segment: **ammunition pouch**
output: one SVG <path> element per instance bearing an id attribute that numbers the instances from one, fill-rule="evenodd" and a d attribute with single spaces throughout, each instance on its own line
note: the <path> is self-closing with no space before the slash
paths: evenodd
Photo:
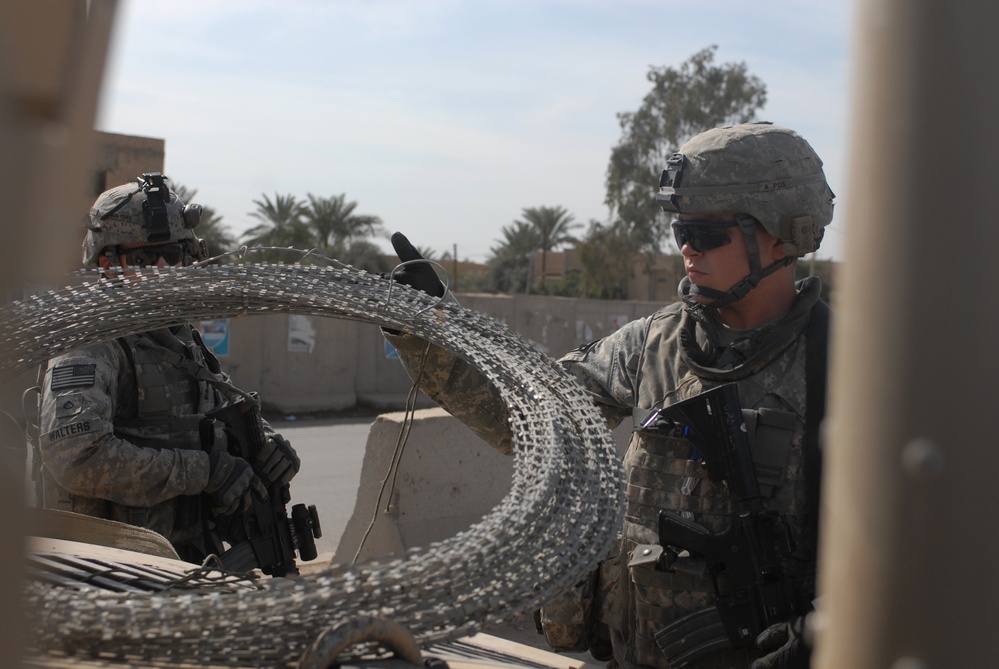
<path id="1" fill-rule="evenodd" d="M 761 495 L 765 498 L 772 497 L 776 490 L 784 483 L 795 432 L 800 420 L 794 413 L 766 408 L 757 410 L 743 409 L 742 414 L 746 427 Z M 649 436 L 684 439 L 686 427 L 668 419 L 662 419 L 659 411 L 636 408 L 632 411 L 633 431 Z"/>
<path id="2" fill-rule="evenodd" d="M 612 657 L 608 627 L 601 621 L 599 615 L 600 605 L 605 599 L 600 589 L 602 564 L 570 588 L 546 603 L 539 612 L 539 626 L 551 648 L 557 651 L 578 653 L 588 651 L 598 660 L 605 661 Z"/>

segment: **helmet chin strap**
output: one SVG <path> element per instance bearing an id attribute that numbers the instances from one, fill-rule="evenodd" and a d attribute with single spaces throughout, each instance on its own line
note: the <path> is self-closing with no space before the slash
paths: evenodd
<path id="1" fill-rule="evenodd" d="M 794 258 L 789 256 L 777 261 L 766 267 L 762 267 L 762 258 L 756 233 L 757 220 L 749 215 L 738 215 L 736 221 L 744 237 L 750 266 L 750 273 L 726 291 L 722 291 L 693 284 L 687 276 L 682 279 L 679 286 L 679 295 L 684 302 L 691 305 L 698 305 L 717 308 L 729 305 L 742 299 L 766 277 L 793 262 Z M 712 300 L 709 302 L 701 302 L 698 297 Z"/>

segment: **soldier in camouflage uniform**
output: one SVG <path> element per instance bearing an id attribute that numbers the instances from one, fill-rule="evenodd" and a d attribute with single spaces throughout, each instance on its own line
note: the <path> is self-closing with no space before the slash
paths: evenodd
<path id="1" fill-rule="evenodd" d="M 39 441 L 44 506 L 119 521 L 154 530 L 169 539 L 184 560 L 201 562 L 212 545 L 205 532 L 226 540 L 225 524 L 235 514 L 247 509 L 253 494 L 266 499 L 266 485 L 280 480 L 285 485 L 299 470 L 300 462 L 290 444 L 266 425 L 268 447 L 255 464 L 229 454 L 222 443 L 203 451 L 200 425 L 205 413 L 243 392 L 233 387 L 194 327 L 184 324 L 96 344 L 49 360 L 41 382 Z M 167 187 L 161 174 L 146 174 L 137 182 L 110 189 L 99 196 L 91 210 L 83 250 L 84 265 L 103 268 L 109 294 L 129 288 L 122 279 L 146 267 L 182 266 L 207 256 L 207 247 L 193 232 L 201 217 L 201 206 L 185 203 Z"/>
<path id="2" fill-rule="evenodd" d="M 817 526 L 818 474 L 817 428 L 824 402 L 827 306 L 819 297 L 820 283 L 814 276 L 795 284 L 795 259 L 817 249 L 833 211 L 833 195 L 824 176 L 821 160 L 805 140 L 792 131 L 772 124 L 758 123 L 712 129 L 693 138 L 668 160 L 656 201 L 677 219 L 671 225 L 688 273 L 679 286 L 680 301 L 564 356 L 560 362 L 584 384 L 613 427 L 625 419 L 640 427 L 651 413 L 726 382 L 736 382 L 749 429 L 759 481 L 772 509 L 786 513 L 797 548 L 785 569 L 813 583 Z M 714 605 L 714 587 L 711 578 L 691 570 L 661 571 L 643 557 L 647 546 L 658 544 L 658 511 L 666 508 L 715 531 L 729 525 L 730 498 L 724 485 L 710 480 L 687 439 L 636 429 L 623 462 L 628 480 L 626 513 L 620 550 L 606 560 L 598 574 L 541 612 L 546 634 L 555 649 L 578 650 L 589 646 L 597 657 L 603 656 L 600 627 L 610 628 L 613 662 L 624 668 L 651 667 L 669 669 L 667 658 L 654 639 L 655 633 L 672 622 Z M 428 395 L 501 451 L 510 452 L 510 433 L 504 407 L 494 390 L 465 362 L 408 334 L 388 335 L 410 371 L 419 369 L 422 356 L 429 356 L 420 383 Z M 808 657 L 771 654 L 759 660 L 760 651 L 717 650 L 688 666 L 743 669 L 756 659 L 754 667 L 805 666 Z M 396 279 L 438 296 L 445 292 L 429 264 L 409 263 Z M 419 253 L 399 234 L 392 239 L 401 260 L 419 259 Z"/>

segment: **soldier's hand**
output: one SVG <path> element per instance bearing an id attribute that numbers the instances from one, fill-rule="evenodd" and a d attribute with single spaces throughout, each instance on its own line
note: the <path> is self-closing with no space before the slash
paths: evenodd
<path id="1" fill-rule="evenodd" d="M 396 271 L 391 277 L 396 281 L 407 285 L 436 297 L 442 297 L 445 293 L 445 287 L 438 277 L 433 267 L 427 262 L 413 262 Z M 419 252 L 401 232 L 395 232 L 390 239 L 397 255 L 402 262 L 425 260 Z"/>
<path id="2" fill-rule="evenodd" d="M 292 479 L 300 471 L 301 461 L 291 444 L 282 435 L 274 434 L 268 437 L 264 446 L 260 449 L 254 469 L 257 474 L 264 482 L 267 487 L 277 484 L 288 485 Z"/>
<path id="3" fill-rule="evenodd" d="M 788 621 L 770 626 L 759 635 L 756 640 L 757 647 L 768 654 L 754 661 L 750 669 L 809 669 L 811 650 L 803 635 L 805 618 L 803 616 L 794 618 Z"/>
<path id="4" fill-rule="evenodd" d="M 210 467 L 209 480 L 204 491 L 211 495 L 213 511 L 221 516 L 246 511 L 252 503 L 252 495 L 256 495 L 259 499 L 264 500 L 268 498 L 266 487 L 254 473 L 252 468 L 246 460 L 231 455 L 227 452 L 217 447 L 209 451 Z"/>

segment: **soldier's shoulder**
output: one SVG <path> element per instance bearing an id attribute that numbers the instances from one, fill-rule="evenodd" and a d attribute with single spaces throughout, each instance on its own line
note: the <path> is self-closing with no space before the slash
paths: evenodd
<path id="1" fill-rule="evenodd" d="M 71 364 L 90 363 L 116 365 L 122 360 L 124 353 L 119 343 L 115 340 L 106 340 L 64 353 L 51 359 L 49 363 L 50 368 Z"/>
<path id="2" fill-rule="evenodd" d="M 649 316 L 647 320 L 648 331 L 658 331 L 679 328 L 684 312 L 684 303 L 680 302 L 676 302 L 665 306 Z"/>
<path id="3" fill-rule="evenodd" d="M 681 301 L 677 301 L 664 306 L 650 316 L 651 319 L 655 320 L 672 319 L 678 318 L 682 315 L 686 305 Z"/>

